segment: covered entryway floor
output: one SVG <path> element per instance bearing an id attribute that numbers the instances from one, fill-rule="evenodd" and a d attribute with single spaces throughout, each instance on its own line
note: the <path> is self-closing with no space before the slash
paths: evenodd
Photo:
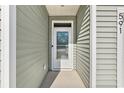
<path id="1" fill-rule="evenodd" d="M 80 77 L 76 71 L 74 70 L 72 71 L 63 71 L 59 72 L 55 71 L 49 71 L 46 77 L 45 78 L 45 79 L 41 87 L 48 88 L 85 88 L 85 87 Z"/>

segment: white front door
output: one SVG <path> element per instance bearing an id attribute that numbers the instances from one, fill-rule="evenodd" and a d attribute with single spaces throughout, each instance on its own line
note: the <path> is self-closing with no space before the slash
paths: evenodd
<path id="1" fill-rule="evenodd" d="M 72 41 L 71 32 L 72 28 L 68 27 L 56 27 L 54 28 L 54 32 L 53 36 L 54 34 L 53 38 L 54 36 L 53 45 L 54 43 L 53 48 L 54 48 L 53 55 L 54 59 L 53 57 L 53 69 L 57 70 L 68 69 L 72 69 L 73 64 L 71 60 L 71 54 L 72 50 L 71 52 L 72 43 L 71 45 Z"/>

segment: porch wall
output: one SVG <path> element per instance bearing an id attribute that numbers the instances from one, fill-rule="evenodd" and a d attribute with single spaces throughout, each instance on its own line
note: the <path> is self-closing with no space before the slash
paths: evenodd
<path id="1" fill-rule="evenodd" d="M 124 6 L 105 6 L 99 5 L 101 6 L 96 6 L 96 22 L 97 26 L 96 24 L 97 32 L 97 45 L 96 45 L 97 47 L 96 52 L 97 52 L 96 56 L 97 58 L 96 65 L 97 63 L 96 68 L 97 66 L 96 71 L 96 87 L 103 87 L 101 88 L 106 87 L 112 87 L 110 88 L 115 87 L 113 88 L 117 87 L 117 8 L 120 7 L 124 7 Z"/>
<path id="2" fill-rule="evenodd" d="M 17 34 L 16 38 L 17 36 L 17 47 L 16 51 L 17 51 L 16 72 L 16 86 L 22 88 L 26 88 L 30 87 L 35 88 L 40 87 L 41 84 L 48 70 L 48 14 L 46 9 L 45 6 L 41 6 L 28 5 L 24 6 L 17 6 L 17 11 L 16 9 L 17 15 Z"/>
<path id="3" fill-rule="evenodd" d="M 52 69 L 51 66 L 52 68 L 51 63 L 51 59 L 52 61 L 51 56 L 51 50 L 52 36 L 51 38 L 52 34 L 52 20 L 62 20 L 60 21 L 65 20 L 72 20 L 73 22 L 73 45 L 74 47 L 73 52 L 74 50 L 73 55 L 73 66 L 75 70 L 76 68 L 76 46 L 75 48 L 76 44 L 76 17 L 74 16 L 49 16 L 49 69 L 51 70 Z"/>
<path id="4" fill-rule="evenodd" d="M 77 64 L 76 69 L 80 76 L 85 86 L 86 87 L 90 87 L 90 10 L 89 6 L 80 6 L 80 8 L 77 14 L 77 54 L 76 52 L 77 60 Z"/>

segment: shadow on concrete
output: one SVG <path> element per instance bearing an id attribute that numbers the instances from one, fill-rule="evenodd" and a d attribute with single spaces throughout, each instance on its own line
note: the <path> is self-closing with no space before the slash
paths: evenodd
<path id="1" fill-rule="evenodd" d="M 41 88 L 50 88 L 52 84 L 58 75 L 59 73 L 59 71 L 49 71 L 46 76 L 44 80 L 43 81 L 42 86 L 41 84 Z"/>

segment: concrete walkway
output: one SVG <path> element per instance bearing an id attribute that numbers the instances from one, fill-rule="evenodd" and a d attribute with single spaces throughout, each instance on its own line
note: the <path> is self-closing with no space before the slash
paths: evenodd
<path id="1" fill-rule="evenodd" d="M 75 70 L 73 71 L 65 71 L 57 72 L 49 71 L 48 74 L 45 79 L 41 87 L 46 88 L 85 88 L 85 87 L 82 81 L 76 71 Z"/>

